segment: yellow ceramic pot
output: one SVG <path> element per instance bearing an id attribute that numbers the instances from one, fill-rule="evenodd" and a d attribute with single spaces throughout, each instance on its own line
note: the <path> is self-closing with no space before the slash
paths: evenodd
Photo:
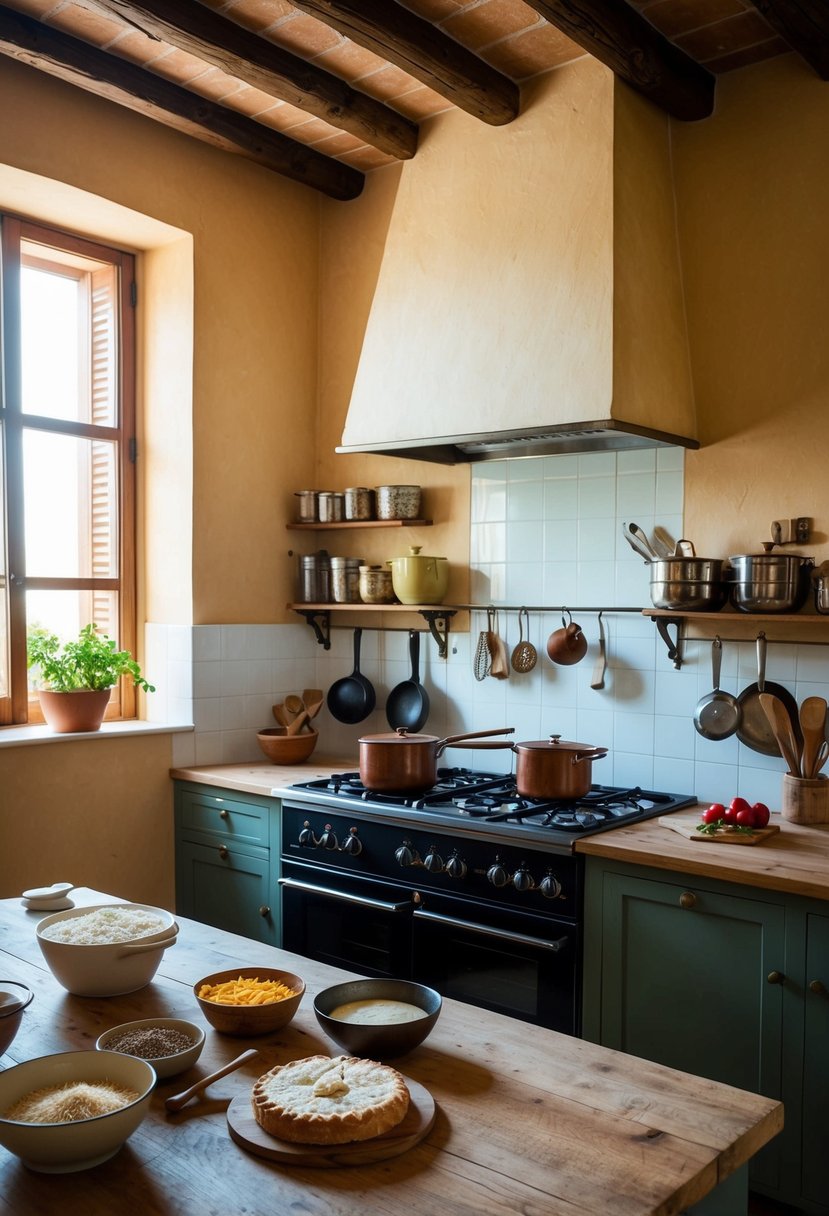
<path id="1" fill-rule="evenodd" d="M 448 582 L 448 563 L 447 558 L 421 555 L 419 546 L 412 546 L 408 555 L 390 559 L 387 564 L 391 567 L 393 588 L 396 596 L 404 604 L 441 604 L 446 594 Z"/>

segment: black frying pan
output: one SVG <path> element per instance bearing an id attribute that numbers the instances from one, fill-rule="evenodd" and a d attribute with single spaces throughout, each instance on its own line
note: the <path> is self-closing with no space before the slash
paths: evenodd
<path id="1" fill-rule="evenodd" d="M 766 647 L 766 637 L 764 632 L 759 632 L 757 640 L 758 680 L 740 693 L 737 699 L 741 712 L 739 725 L 736 733 L 739 740 L 752 750 L 770 756 L 780 756 L 781 752 L 760 699 L 760 694 L 764 692 L 777 697 L 789 715 L 798 744 L 802 745 L 802 734 L 799 722 L 798 706 L 792 694 L 782 685 L 765 679 Z"/>
<path id="2" fill-rule="evenodd" d="M 368 679 L 361 674 L 359 666 L 362 628 L 354 628 L 354 668 L 351 675 L 337 680 L 329 689 L 327 695 L 327 706 L 333 717 L 342 723 L 353 724 L 362 721 L 369 716 L 375 707 L 376 701 L 375 689 Z"/>
<path id="3" fill-rule="evenodd" d="M 430 707 L 429 696 L 419 678 L 419 632 L 413 629 L 409 635 L 409 649 L 411 664 L 411 673 L 410 678 L 396 685 L 389 694 L 386 706 L 386 714 L 389 725 L 394 729 L 404 728 L 411 732 L 417 732 L 422 729 L 427 719 Z"/>

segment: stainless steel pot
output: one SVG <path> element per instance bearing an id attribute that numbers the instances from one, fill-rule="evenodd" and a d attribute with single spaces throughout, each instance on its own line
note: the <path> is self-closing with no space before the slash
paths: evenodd
<path id="1" fill-rule="evenodd" d="M 757 555 L 739 555 L 730 557 L 729 591 L 732 605 L 741 612 L 770 614 L 796 612 L 804 605 L 809 594 L 810 574 L 815 559 L 794 555 L 765 553 Z"/>
<path id="2" fill-rule="evenodd" d="M 719 611 L 727 602 L 729 589 L 724 577 L 724 561 L 720 559 L 693 558 L 683 557 L 650 562 L 650 592 L 653 605 L 657 608 L 684 612 L 705 611 Z"/>
<path id="3" fill-rule="evenodd" d="M 580 743 L 563 741 L 559 735 L 552 734 L 547 740 L 517 743 L 512 746 L 516 754 L 516 786 L 520 796 L 532 799 L 575 799 L 583 797 L 590 789 L 592 782 L 592 760 L 605 757 L 608 749 Z"/>
<path id="4" fill-rule="evenodd" d="M 813 582 L 814 600 L 816 612 L 822 615 L 829 615 L 829 576 L 825 574 L 814 573 Z"/>

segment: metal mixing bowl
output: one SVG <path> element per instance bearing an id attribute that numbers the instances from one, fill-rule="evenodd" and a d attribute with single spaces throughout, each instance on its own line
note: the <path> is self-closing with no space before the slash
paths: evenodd
<path id="1" fill-rule="evenodd" d="M 672 558 L 650 562 L 650 592 L 653 605 L 657 608 L 683 612 L 717 612 L 726 604 L 728 597 L 728 587 L 723 574 L 723 560 L 700 558 Z"/>

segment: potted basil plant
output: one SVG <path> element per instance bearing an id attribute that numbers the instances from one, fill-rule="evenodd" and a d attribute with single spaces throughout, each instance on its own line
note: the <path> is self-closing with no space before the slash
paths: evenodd
<path id="1" fill-rule="evenodd" d="M 30 628 L 27 638 L 27 653 L 28 667 L 36 671 L 38 696 L 45 719 L 56 733 L 89 732 L 100 729 L 113 686 L 124 676 L 131 678 L 136 686 L 153 693 L 156 689 L 147 682 L 128 651 L 117 651 L 115 641 L 99 631 L 96 625 L 88 624 L 81 629 L 77 640 L 62 642 L 57 635 L 38 625 Z"/>

